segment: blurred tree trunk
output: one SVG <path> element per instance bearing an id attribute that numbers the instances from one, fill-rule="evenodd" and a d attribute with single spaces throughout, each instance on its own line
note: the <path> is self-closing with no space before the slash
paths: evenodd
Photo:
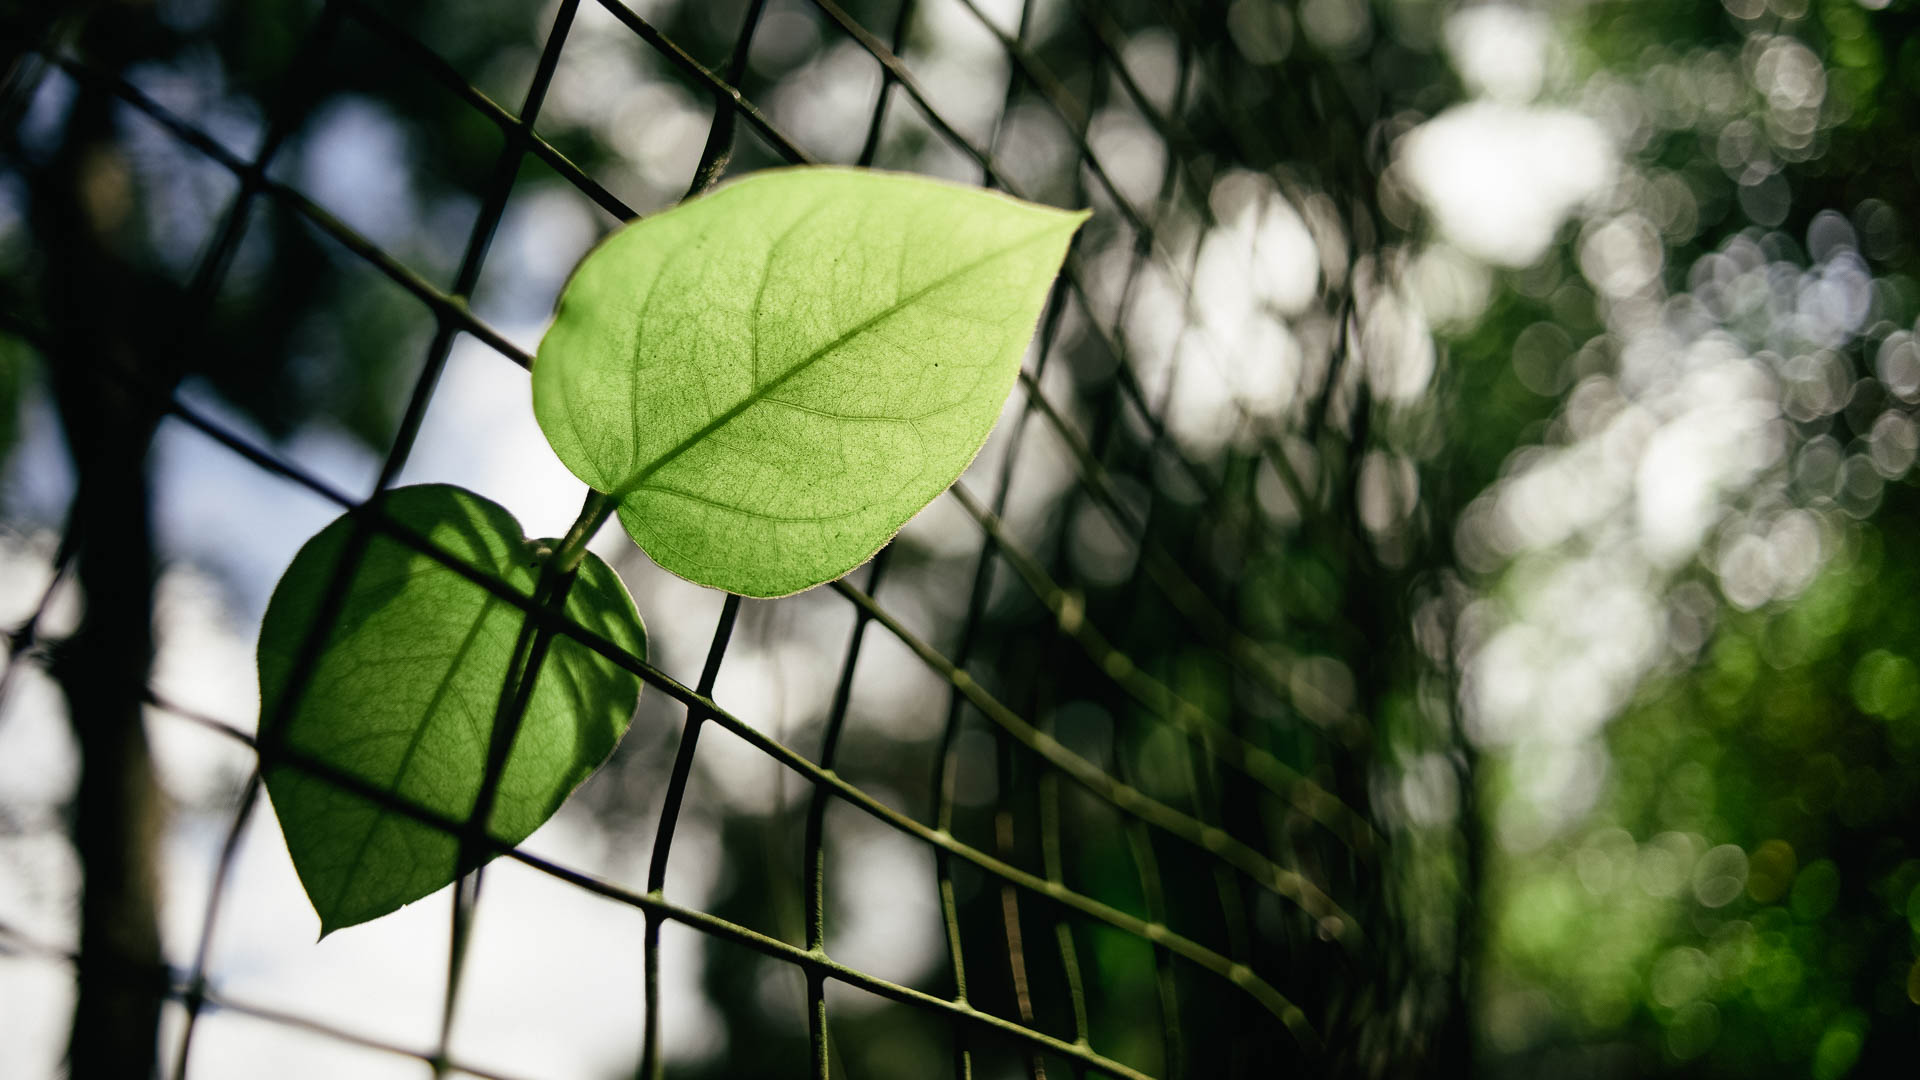
<path id="1" fill-rule="evenodd" d="M 129 227 L 133 203 L 129 173 L 113 138 L 113 107 L 104 92 L 82 87 L 72 105 L 64 140 L 35 180 L 31 203 L 38 235 L 61 239 L 46 246 L 39 285 L 48 319 L 43 345 L 77 480 L 65 548 L 74 558 L 85 607 L 81 626 L 55 653 L 52 669 L 66 696 L 82 763 L 71 831 L 84 875 L 75 1009 L 68 1053 L 72 1080 L 126 1080 L 153 1075 L 160 1005 L 167 991 L 156 914 L 156 845 L 162 810 L 143 726 L 143 699 L 153 648 L 151 621 L 154 563 L 148 517 L 145 458 L 159 415 L 155 385 L 174 364 L 154 361 L 153 288 L 115 254 L 114 236 Z M 92 58 L 116 69 L 116 56 Z"/>

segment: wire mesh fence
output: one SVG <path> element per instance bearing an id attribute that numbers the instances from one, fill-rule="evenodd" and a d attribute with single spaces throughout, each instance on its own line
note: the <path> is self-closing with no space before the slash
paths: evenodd
<path id="1" fill-rule="evenodd" d="M 260 77 L 268 106 L 249 154 L 112 62 L 112 52 L 52 35 L 35 55 L 41 81 L 131 112 L 231 178 L 149 360 L 91 371 L 283 484 L 301 487 L 352 515 L 357 537 L 334 580 L 343 586 L 370 543 L 408 546 L 636 676 L 679 708 L 677 740 L 652 739 L 665 766 L 640 886 L 517 848 L 492 853 L 629 910 L 644 924 L 641 955 L 602 958 L 643 975 L 633 1074 L 668 1073 L 661 931 L 671 925 L 790 968 L 804 978 L 804 1048 L 788 1075 L 887 1075 L 846 1046 L 876 1036 L 873 1007 L 846 1008 L 847 992 L 883 998 L 925 1057 L 892 1075 L 1263 1076 L 1284 1065 L 1372 1073 L 1419 1058 L 1447 1021 L 1451 973 L 1394 898 L 1404 875 L 1371 794 L 1390 688 L 1412 677 L 1381 643 L 1421 565 L 1364 520 L 1358 492 L 1377 382 L 1391 386 L 1393 358 L 1364 354 L 1359 340 L 1382 219 L 1371 209 L 1366 142 L 1384 104 L 1379 91 L 1340 83 L 1343 61 L 1311 54 L 1291 65 L 1250 63 L 1223 35 L 1253 5 L 1037 3 L 988 12 L 970 0 L 889 4 L 724 4 L 666 19 L 707 21 L 694 45 L 622 0 L 563 0 L 549 8 L 515 105 L 498 100 L 511 77 L 464 73 L 421 30 L 450 24 L 354 0 L 327 0 L 286 35 L 290 60 Z M 593 49 L 619 49 L 711 105 L 682 198 L 757 166 L 822 161 L 918 168 L 1098 213 L 1059 279 L 991 450 L 945 497 L 945 525 L 971 524 L 944 563 L 904 539 L 830 589 L 851 617 L 827 699 L 801 742 L 715 699 L 731 642 L 756 609 L 804 603 L 724 600 L 699 671 L 676 674 L 559 615 L 382 514 L 380 494 L 400 481 L 461 339 L 528 369 L 533 356 L 486 314 L 502 257 L 495 241 L 531 170 L 553 175 L 594 207 L 600 231 L 642 213 L 613 174 L 542 121 L 591 18 Z M 369 489 L 342 487 L 180 392 L 267 215 L 295 219 L 337 259 L 366 267 L 409 296 L 432 328 Z M 439 257 L 391 249 L 282 166 L 345 50 L 377 50 L 378 62 L 440 95 L 433 118 L 493 130 L 464 232 L 437 236 Z M 403 1046 L 225 993 L 216 956 L 230 877 L 260 803 L 263 769 L 307 769 L 398 814 L 470 837 L 478 832 L 276 743 L 286 717 L 206 716 L 145 690 L 162 722 L 206 726 L 258 754 L 225 827 L 191 958 L 159 974 L 180 1019 L 162 1073 L 195 1076 L 203 1020 L 224 1011 L 418 1060 L 435 1075 L 503 1076 L 457 1047 L 468 944 L 494 869 L 473 870 L 455 886 L 437 1038 Z M 696 772 L 717 731 L 779 764 L 807 795 L 764 827 L 798 839 L 798 935 L 675 899 L 669 869 Z M 882 977 L 832 956 L 831 849 L 844 807 L 930 853 L 945 957 L 933 988 Z M 1299 339 L 1225 341 L 1205 286 L 1204 237 L 1236 212 L 1233 172 L 1273 177 L 1304 212 L 1287 214 L 1318 256 L 1296 310 L 1275 318 Z M 824 156 L 749 93 L 756 45 L 804 31 L 816 51 L 876 73 L 867 100 L 814 110 L 805 125 L 837 150 Z M 861 680 L 878 664 L 921 664 L 941 686 L 921 789 L 899 796 L 897 775 L 862 762 L 886 737 L 856 731 Z M 912 61 L 928 34 L 965 19 L 1002 52 L 985 107 L 950 116 Z M 1324 584 L 1319 616 L 1275 621 L 1239 578 L 1256 556 L 1299 545 L 1335 552 L 1347 576 Z M 1214 372 L 1210 431 L 1194 432 L 1191 367 L 1291 355 L 1253 395 Z M 9 329 L 50 357 L 66 357 L 61 324 L 12 310 Z M 1308 81 L 1265 116 L 1235 96 L 1291 74 Z M 12 635 L 12 667 L 57 653 L 34 619 Z M 73 958 L 67 949 L 0 926 L 6 953 Z M 314 625 L 293 685 L 309 677 L 336 610 Z M 1036 452 L 1065 467 L 1066 486 L 1034 485 Z M 59 548 L 56 586 L 87 539 L 73 527 Z M 1103 741 L 1083 738 L 1088 703 L 1113 720 Z M 733 1025 L 735 1040 L 785 1047 L 787 1036 Z M 624 139 L 656 135 L 642 114 L 624 117 Z"/>

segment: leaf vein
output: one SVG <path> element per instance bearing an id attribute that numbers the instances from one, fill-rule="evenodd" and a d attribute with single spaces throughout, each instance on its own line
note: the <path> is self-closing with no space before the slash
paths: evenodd
<path id="1" fill-rule="evenodd" d="M 730 512 L 757 519 L 780 523 L 809 523 L 836 520 L 852 517 L 870 508 L 876 500 L 869 500 L 848 510 L 816 515 L 779 515 L 732 504 L 725 501 L 682 489 L 648 482 L 644 487 L 635 490 L 675 496 Z"/>
<path id="2" fill-rule="evenodd" d="M 1052 237 L 1056 228 L 1050 223 L 1023 238 L 947 272 L 867 317 L 791 365 L 785 372 L 753 390 L 738 403 L 674 445 L 620 484 L 611 494 L 620 497 L 639 489 L 657 473 L 770 394 L 843 346 L 904 311 L 916 301 L 983 267 L 1035 243 Z"/>

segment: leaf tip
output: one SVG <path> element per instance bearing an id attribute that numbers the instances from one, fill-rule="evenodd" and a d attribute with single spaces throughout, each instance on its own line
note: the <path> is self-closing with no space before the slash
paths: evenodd
<path id="1" fill-rule="evenodd" d="M 323 941 L 337 932 L 368 922 L 375 916 L 347 917 L 332 916 L 322 913 L 320 917 L 320 928 L 316 943 Z"/>
<path id="2" fill-rule="evenodd" d="M 1093 210 L 1089 208 L 1072 209 L 1050 208 L 1057 215 L 1059 233 L 1069 245 L 1077 233 L 1093 217 Z"/>

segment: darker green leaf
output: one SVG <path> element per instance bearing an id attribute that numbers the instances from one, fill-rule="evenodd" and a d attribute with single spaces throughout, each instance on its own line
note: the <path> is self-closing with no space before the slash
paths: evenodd
<path id="1" fill-rule="evenodd" d="M 289 754 L 268 761 L 265 782 L 300 878 L 321 918 L 323 934 L 384 915 L 455 880 L 458 836 L 378 804 L 302 767 L 307 756 L 434 813 L 463 821 L 481 790 L 492 725 L 524 613 L 458 573 L 390 538 L 374 535 L 348 585 L 338 619 L 322 643 L 317 666 L 281 732 L 263 731 L 263 747 L 283 746 Z M 554 638 L 508 757 L 487 827 L 493 839 L 517 844 L 548 819 L 570 792 L 606 759 L 628 725 L 640 691 L 639 679 L 569 638 Z M 528 541 L 506 510 L 460 488 L 429 485 L 392 490 L 383 501 L 386 513 L 456 556 L 531 597 L 549 544 Z M 264 726 L 271 722 L 353 528 L 344 516 L 305 544 L 277 586 L 262 625 L 258 654 Z M 645 653 L 645 630 L 623 585 L 601 559 L 587 554 L 567 600 L 566 615 L 639 656 Z"/>

